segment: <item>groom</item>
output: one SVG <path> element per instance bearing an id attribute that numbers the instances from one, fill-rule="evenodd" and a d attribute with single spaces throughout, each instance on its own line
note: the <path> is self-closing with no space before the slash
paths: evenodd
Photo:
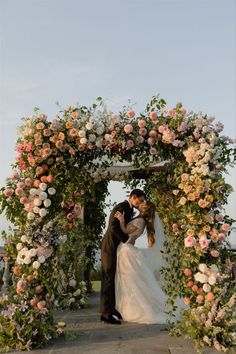
<path id="1" fill-rule="evenodd" d="M 131 220 L 133 216 L 133 207 L 138 208 L 141 203 L 145 200 L 145 195 L 143 191 L 139 189 L 134 189 L 130 194 L 129 198 L 123 202 L 118 204 L 112 211 L 109 220 L 108 226 L 101 245 L 101 266 L 102 270 L 101 289 L 101 298 L 100 303 L 101 321 L 103 321 L 112 324 L 121 324 L 120 319 L 122 319 L 121 315 L 115 308 L 115 280 L 116 266 L 117 248 L 120 243 L 121 242 L 125 243 L 130 237 L 122 231 L 120 227 L 120 223 L 118 219 L 113 216 L 118 211 L 125 214 L 125 224 L 128 224 Z"/>

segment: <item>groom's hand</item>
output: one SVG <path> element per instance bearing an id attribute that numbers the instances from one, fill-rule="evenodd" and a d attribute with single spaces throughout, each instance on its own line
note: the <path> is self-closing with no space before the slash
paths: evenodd
<path id="1" fill-rule="evenodd" d="M 120 222 L 120 223 L 124 223 L 125 219 L 125 213 L 124 212 L 122 213 L 118 211 L 114 214 L 114 217 L 118 219 Z"/>

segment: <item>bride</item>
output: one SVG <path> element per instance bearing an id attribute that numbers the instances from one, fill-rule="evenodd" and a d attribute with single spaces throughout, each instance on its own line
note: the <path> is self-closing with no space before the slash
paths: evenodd
<path id="1" fill-rule="evenodd" d="M 166 312 L 167 308 L 165 304 L 166 300 L 166 296 L 161 288 L 160 268 L 165 264 L 160 251 L 163 244 L 164 238 L 164 234 L 161 221 L 155 211 L 155 207 L 153 203 L 147 201 L 140 204 L 139 209 L 140 214 L 125 226 L 124 215 L 117 211 L 115 217 L 119 220 L 122 231 L 129 235 L 128 241 L 119 245 L 117 252 L 117 266 L 115 283 L 116 291 L 116 308 L 120 313 L 125 321 L 132 322 L 149 324 L 154 323 L 158 323 L 162 324 L 166 322 L 167 318 Z M 137 238 L 143 234 L 145 227 L 147 232 L 148 245 L 147 249 L 136 248 L 134 245 Z"/>

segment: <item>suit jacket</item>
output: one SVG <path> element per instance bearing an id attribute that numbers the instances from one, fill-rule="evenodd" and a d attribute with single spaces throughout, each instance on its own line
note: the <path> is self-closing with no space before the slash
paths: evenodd
<path id="1" fill-rule="evenodd" d="M 107 252 L 117 251 L 116 250 L 120 242 L 121 242 L 125 243 L 129 238 L 130 237 L 121 230 L 119 219 L 115 218 L 114 219 L 114 214 L 119 210 L 122 214 L 124 211 L 125 215 L 125 225 L 129 223 L 131 220 L 133 216 L 133 209 L 130 208 L 130 204 L 127 200 L 123 202 L 122 202 L 115 206 L 111 213 L 109 220 L 108 227 L 105 233 L 102 243 L 102 249 Z"/>

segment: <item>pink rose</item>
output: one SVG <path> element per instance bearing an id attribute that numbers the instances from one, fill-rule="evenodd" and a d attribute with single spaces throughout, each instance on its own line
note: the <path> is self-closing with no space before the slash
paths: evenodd
<path id="1" fill-rule="evenodd" d="M 134 146 L 134 142 L 132 140 L 128 140 L 127 142 L 127 146 L 129 149 L 133 147 Z"/>
<path id="2" fill-rule="evenodd" d="M 11 179 L 18 179 L 19 177 L 19 175 L 17 171 L 13 171 L 10 176 Z"/>
<path id="3" fill-rule="evenodd" d="M 212 257 L 218 257 L 219 256 L 219 252 L 217 250 L 213 250 L 210 252 Z"/>
<path id="4" fill-rule="evenodd" d="M 15 192 L 16 196 L 17 194 L 18 196 L 23 194 L 23 189 L 21 188 L 16 188 Z"/>
<path id="5" fill-rule="evenodd" d="M 18 188 L 23 188 L 25 186 L 24 182 L 18 182 L 17 185 Z"/>
<path id="6" fill-rule="evenodd" d="M 29 202 L 29 199 L 26 197 L 21 197 L 20 199 L 20 203 L 23 204 L 25 204 Z"/>
<path id="7" fill-rule="evenodd" d="M 128 124 L 124 126 L 124 130 L 126 134 L 128 134 L 132 132 L 133 130 L 133 126 L 130 124 Z"/>
<path id="8" fill-rule="evenodd" d="M 19 163 L 19 168 L 22 170 L 26 170 L 27 168 L 26 163 L 22 161 L 20 162 Z"/>
<path id="9" fill-rule="evenodd" d="M 155 140 L 153 138 L 149 137 L 148 140 L 148 144 L 150 145 L 154 145 L 155 144 Z"/>
<path id="10" fill-rule="evenodd" d="M 150 154 L 154 156 L 157 155 L 157 151 L 156 148 L 152 147 L 152 149 L 151 147 L 149 151 L 150 153 Z"/>
<path id="11" fill-rule="evenodd" d="M 33 306 L 36 306 L 38 302 L 37 298 L 34 298 L 30 300 L 30 304 Z"/>
<path id="12" fill-rule="evenodd" d="M 230 227 L 230 225 L 226 223 L 224 224 L 223 224 L 221 228 L 224 233 L 225 231 L 225 233 L 229 231 Z"/>
<path id="13" fill-rule="evenodd" d="M 67 219 L 70 220 L 74 218 L 74 214 L 72 213 L 68 213 L 67 215 Z"/>
<path id="14" fill-rule="evenodd" d="M 33 182 L 31 178 L 26 178 L 25 181 L 25 185 L 27 186 L 31 186 Z"/>
<path id="15" fill-rule="evenodd" d="M 157 113 L 153 111 L 149 113 L 151 114 L 149 115 L 151 120 L 154 121 L 158 120 L 157 119 Z"/>
<path id="16" fill-rule="evenodd" d="M 175 114 L 174 109 L 171 108 L 167 110 L 167 114 L 168 116 L 173 118 Z"/>
<path id="17" fill-rule="evenodd" d="M 35 289 L 35 293 L 38 294 L 40 294 L 42 291 L 43 290 L 41 285 L 38 285 Z"/>
<path id="18" fill-rule="evenodd" d="M 13 195 L 14 191 L 11 189 L 5 189 L 3 192 L 3 194 L 7 197 L 9 197 Z"/>
<path id="19" fill-rule="evenodd" d="M 155 130 L 151 130 L 149 133 L 149 136 L 153 138 L 154 137 L 156 137 L 157 133 Z"/>
<path id="20" fill-rule="evenodd" d="M 112 131 L 111 134 L 112 138 L 115 138 L 117 134 L 117 132 L 116 131 Z"/>
<path id="21" fill-rule="evenodd" d="M 162 125 L 158 127 L 158 131 L 162 134 L 165 130 L 165 127 Z"/>
<path id="22" fill-rule="evenodd" d="M 127 115 L 129 118 L 133 118 L 135 116 L 135 112 L 133 110 L 129 110 L 127 113 Z"/>
<path id="23" fill-rule="evenodd" d="M 216 214 L 215 216 L 215 220 L 220 222 L 223 221 L 224 218 L 222 214 Z"/>
<path id="24" fill-rule="evenodd" d="M 143 143 L 144 141 L 144 140 L 143 136 L 138 136 L 137 139 L 138 144 L 139 143 Z"/>
<path id="25" fill-rule="evenodd" d="M 185 247 L 193 247 L 196 243 L 196 239 L 194 237 L 190 236 L 189 236 L 185 238 L 184 241 Z"/>
<path id="26" fill-rule="evenodd" d="M 146 122 L 143 120 L 138 120 L 138 124 L 139 128 L 144 128 L 146 126 Z"/>
<path id="27" fill-rule="evenodd" d="M 26 282 L 24 280 L 20 279 L 17 283 L 17 288 L 21 290 L 25 288 L 26 284 Z"/>
<path id="28" fill-rule="evenodd" d="M 225 238 L 225 234 L 224 233 L 220 233 L 218 236 L 218 240 L 221 241 L 223 241 Z"/>
<path id="29" fill-rule="evenodd" d="M 140 128 L 139 131 L 139 133 L 141 136 L 145 136 L 147 133 L 147 129 L 145 128 Z"/>
<path id="30" fill-rule="evenodd" d="M 207 246 L 208 248 L 209 242 L 210 241 L 205 238 L 204 237 L 200 238 L 200 239 L 199 243 L 202 249 L 206 248 Z"/>

